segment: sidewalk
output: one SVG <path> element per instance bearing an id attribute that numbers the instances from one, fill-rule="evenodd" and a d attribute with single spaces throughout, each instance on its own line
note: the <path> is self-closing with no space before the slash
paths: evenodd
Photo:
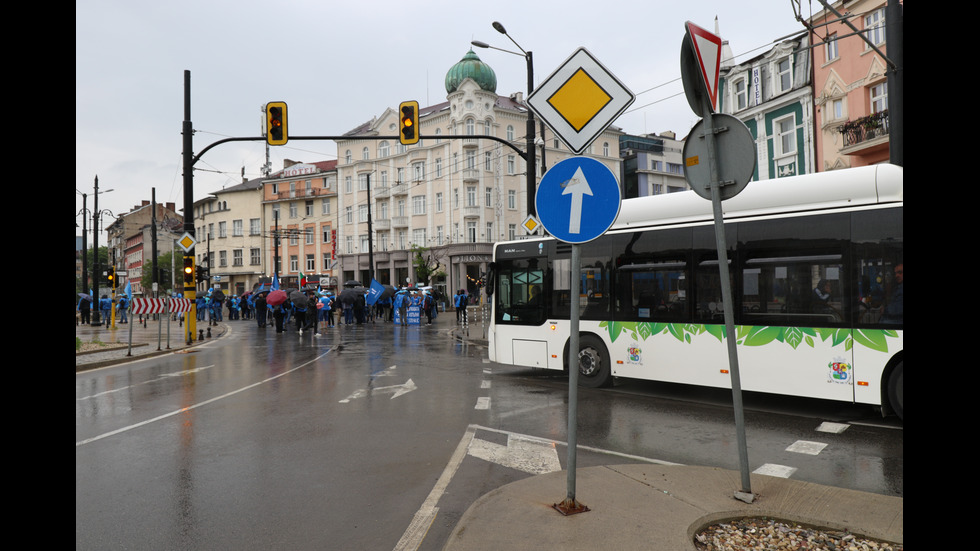
<path id="1" fill-rule="evenodd" d="M 149 319 L 145 324 L 132 321 L 126 324 L 116 323 L 115 328 L 106 328 L 106 326 L 76 325 L 76 337 L 84 343 L 96 341 L 111 345 L 105 349 L 92 352 L 76 352 L 76 372 L 184 350 L 188 348 L 184 335 L 185 328 L 176 321 L 156 321 Z M 221 322 L 216 326 L 210 326 L 210 337 L 207 336 L 209 327 L 206 321 L 196 323 L 198 332 L 204 331 L 204 340 L 195 340 L 190 347 L 221 337 L 228 330 L 227 322 Z M 132 346 L 130 346 L 130 329 L 132 329 Z M 168 322 L 169 324 L 169 343 L 168 340 Z M 239 323 L 249 323 L 247 320 Z"/>

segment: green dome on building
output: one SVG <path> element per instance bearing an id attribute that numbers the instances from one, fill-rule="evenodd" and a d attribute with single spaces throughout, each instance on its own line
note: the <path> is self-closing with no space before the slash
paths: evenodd
<path id="1" fill-rule="evenodd" d="M 465 78 L 472 78 L 483 90 L 495 93 L 496 87 L 496 77 L 494 72 L 489 66 L 482 62 L 471 48 L 468 53 L 456 64 L 449 70 L 446 76 L 445 83 L 447 93 L 451 93 L 455 91 Z"/>

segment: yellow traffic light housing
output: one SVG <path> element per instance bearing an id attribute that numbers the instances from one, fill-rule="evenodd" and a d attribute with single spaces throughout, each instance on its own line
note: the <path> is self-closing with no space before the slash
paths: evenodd
<path id="1" fill-rule="evenodd" d="M 107 271 L 107 281 L 110 286 L 114 287 L 115 281 L 115 268 L 113 267 L 109 267 Z"/>
<path id="2" fill-rule="evenodd" d="M 399 135 L 400 143 L 404 145 L 409 145 L 416 144 L 419 140 L 419 105 L 417 101 L 407 101 L 401 103 L 399 107 Z"/>
<path id="3" fill-rule="evenodd" d="M 266 131 L 267 143 L 270 145 L 283 145 L 287 143 L 288 139 L 287 110 L 286 102 L 271 102 L 266 104 Z"/>
<path id="4" fill-rule="evenodd" d="M 194 256 L 183 256 L 183 280 L 185 288 L 195 288 L 195 273 Z"/>

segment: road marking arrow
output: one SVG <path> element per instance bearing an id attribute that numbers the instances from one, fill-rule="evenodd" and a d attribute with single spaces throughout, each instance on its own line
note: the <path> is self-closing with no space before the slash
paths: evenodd
<path id="1" fill-rule="evenodd" d="M 417 389 L 417 386 L 410 378 L 405 384 L 363 389 L 358 390 L 351 395 L 344 399 L 339 401 L 341 403 L 348 403 L 352 400 L 364 397 L 370 395 L 392 393 L 391 399 L 392 399 Z"/>
<path id="2" fill-rule="evenodd" d="M 572 178 L 562 184 L 563 190 L 562 195 L 572 194 L 572 200 L 569 219 L 569 233 L 576 234 L 580 233 L 582 214 L 582 195 L 594 195 L 582 171 L 581 167 L 578 167 Z"/>

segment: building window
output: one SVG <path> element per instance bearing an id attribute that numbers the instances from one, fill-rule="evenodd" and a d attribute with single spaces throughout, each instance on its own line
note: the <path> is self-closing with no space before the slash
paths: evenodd
<path id="1" fill-rule="evenodd" d="M 466 225 L 467 237 L 467 241 L 471 243 L 477 243 L 477 238 L 476 221 L 468 221 Z"/>
<path id="2" fill-rule="evenodd" d="M 477 206 L 477 195 L 476 186 L 467 186 L 466 206 L 469 207 L 473 207 Z"/>
<path id="3" fill-rule="evenodd" d="M 425 203 L 426 197 L 423 195 L 417 195 L 412 197 L 412 206 L 414 215 L 422 215 L 426 214 L 426 208 L 425 210 L 426 202 Z"/>
<path id="4" fill-rule="evenodd" d="M 422 247 L 426 245 L 426 231 L 423 227 L 419 229 L 413 229 L 413 243 L 417 246 Z"/>
<path id="5" fill-rule="evenodd" d="M 880 113 L 888 109 L 887 92 L 887 83 L 883 82 L 870 88 L 870 105 L 872 113 Z"/>
<path id="6" fill-rule="evenodd" d="M 322 256 L 322 270 L 325 271 L 329 269 L 330 262 L 331 258 L 331 254 L 329 253 L 323 253 Z"/>
<path id="7" fill-rule="evenodd" d="M 436 227 L 436 244 L 440 246 L 443 245 L 444 238 L 444 234 L 443 225 L 442 227 L 441 225 Z"/>
<path id="8" fill-rule="evenodd" d="M 486 241 L 491 242 L 495 241 L 495 237 L 493 233 L 493 222 L 486 222 Z"/>
<path id="9" fill-rule="evenodd" d="M 299 263 L 297 255 L 290 255 L 289 260 L 290 272 L 299 272 Z"/>
<path id="10" fill-rule="evenodd" d="M 346 236 L 345 239 L 345 246 L 346 254 L 353 254 L 354 245 L 353 244 L 353 236 Z"/>
<path id="11" fill-rule="evenodd" d="M 238 267 L 243 267 L 243 250 L 239 249 L 233 250 L 233 266 Z"/>
<path id="12" fill-rule="evenodd" d="M 223 267 L 221 268 L 227 267 L 227 251 L 221 250 L 223 251 L 219 251 L 219 267 Z"/>
<path id="13" fill-rule="evenodd" d="M 786 57 L 776 63 L 776 70 L 775 83 L 777 87 L 776 93 L 780 93 L 788 91 L 792 88 L 792 68 L 790 58 Z"/>
<path id="14" fill-rule="evenodd" d="M 442 176 L 442 160 L 441 158 L 437 158 L 436 160 L 435 158 L 435 174 L 436 178 L 441 178 Z"/>
<path id="15" fill-rule="evenodd" d="M 516 224 L 509 224 L 508 227 L 508 240 L 516 240 L 517 230 Z"/>
<path id="16" fill-rule="evenodd" d="M 297 218 L 298 216 L 298 208 L 297 204 L 294 202 L 289 204 L 289 217 L 292 218 Z"/>
<path id="17" fill-rule="evenodd" d="M 782 156 L 795 154 L 796 150 L 796 137 L 795 120 L 793 116 L 790 116 L 774 121 L 775 151 L 775 156 Z"/>
<path id="18" fill-rule="evenodd" d="M 345 192 L 348 193 L 352 193 L 353 190 L 352 185 L 352 180 L 350 176 L 345 176 Z"/>
<path id="19" fill-rule="evenodd" d="M 254 218 L 250 220 L 250 235 L 259 235 L 261 231 L 260 218 Z"/>
<path id="20" fill-rule="evenodd" d="M 388 141 L 381 141 L 379 144 L 379 149 L 378 154 L 380 158 L 384 158 L 389 156 L 390 152 L 390 147 Z"/>
<path id="21" fill-rule="evenodd" d="M 369 149 L 366 145 L 362 150 L 362 160 L 369 160 Z"/>
<path id="22" fill-rule="evenodd" d="M 399 199 L 396 203 L 396 211 L 395 215 L 401 217 L 406 216 L 405 209 L 405 203 L 406 203 L 404 199 Z"/>
<path id="23" fill-rule="evenodd" d="M 601 153 L 605 156 L 609 156 L 610 154 L 610 150 L 609 143 L 604 141 L 603 146 L 603 153 Z"/>
<path id="24" fill-rule="evenodd" d="M 288 242 L 290 246 L 294 246 L 298 245 L 298 235 L 296 231 L 297 230 L 290 230 L 289 233 L 289 237 Z"/>
<path id="25" fill-rule="evenodd" d="M 843 99 L 837 99 L 832 101 L 832 111 L 834 120 L 841 120 L 844 118 L 843 105 Z"/>
<path id="26" fill-rule="evenodd" d="M 368 205 L 359 205 L 358 210 L 358 221 L 362 223 L 367 222 L 368 218 Z"/>
<path id="27" fill-rule="evenodd" d="M 250 248 L 250 265 L 261 265 L 261 249 L 257 248 Z"/>
<path id="28" fill-rule="evenodd" d="M 323 198 L 321 206 L 321 214 L 326 215 L 331 214 L 331 207 L 329 198 Z"/>
<path id="29" fill-rule="evenodd" d="M 492 156 L 490 152 L 485 152 L 484 156 L 485 158 L 485 163 L 484 161 L 485 166 L 484 170 L 487 171 L 491 171 L 492 169 Z"/>
<path id="30" fill-rule="evenodd" d="M 345 207 L 345 219 L 347 224 L 349 224 L 353 223 L 353 212 L 352 207 Z"/>
<path id="31" fill-rule="evenodd" d="M 358 174 L 358 187 L 359 191 L 366 191 L 368 188 L 368 180 L 369 174 Z"/>
<path id="32" fill-rule="evenodd" d="M 466 169 L 475 170 L 476 164 L 476 153 L 473 151 L 466 151 Z"/>
<path id="33" fill-rule="evenodd" d="M 825 51 L 826 63 L 837 59 L 839 55 L 837 40 L 837 33 L 831 35 L 826 39 L 825 44 Z"/>
<path id="34" fill-rule="evenodd" d="M 507 209 L 516 209 L 516 190 L 508 190 L 507 195 Z"/>
<path id="35" fill-rule="evenodd" d="M 232 235 L 235 237 L 239 237 L 243 236 L 243 220 L 233 220 L 233 226 Z"/>
<path id="36" fill-rule="evenodd" d="M 465 131 L 466 135 L 475 135 L 475 122 L 471 117 L 465 121 Z"/>
<path id="37" fill-rule="evenodd" d="M 516 163 L 514 155 L 508 155 L 507 160 L 507 174 L 511 175 L 515 174 L 516 170 Z"/>
<path id="38" fill-rule="evenodd" d="M 866 36 L 870 42 L 876 46 L 882 44 L 885 40 L 885 14 L 884 9 L 879 9 L 865 16 L 864 20 L 865 32 Z"/>
<path id="39" fill-rule="evenodd" d="M 305 216 L 309 217 L 314 215 L 314 204 L 312 200 L 307 200 L 309 201 L 305 201 Z"/>
<path id="40" fill-rule="evenodd" d="M 388 219 L 388 201 L 378 202 L 380 219 Z"/>
<path id="41" fill-rule="evenodd" d="M 514 132 L 514 128 L 512 125 L 508 125 L 506 129 L 506 137 L 507 141 L 514 141 L 515 137 Z"/>
<path id="42" fill-rule="evenodd" d="M 311 229 L 304 230 L 305 236 L 305 240 L 306 244 L 311 244 L 309 245 L 315 244 L 315 232 L 313 228 L 309 228 Z"/>
<path id="43" fill-rule="evenodd" d="M 360 251 L 365 252 L 369 251 L 370 245 L 370 240 L 368 234 L 362 234 L 359 236 L 360 246 Z"/>
<path id="44" fill-rule="evenodd" d="M 413 166 L 414 181 L 419 182 L 424 181 L 425 177 L 425 163 L 414 163 Z"/>
<path id="45" fill-rule="evenodd" d="M 380 171 L 379 181 L 380 179 L 379 186 L 381 188 L 387 188 L 388 186 L 388 175 L 387 171 Z"/>
<path id="46" fill-rule="evenodd" d="M 485 206 L 488 207 L 492 207 L 492 189 L 491 187 L 487 187 L 486 189 L 485 187 Z"/>
<path id="47" fill-rule="evenodd" d="M 734 106 L 736 111 L 742 110 L 747 108 L 747 80 L 744 78 L 739 78 L 733 82 Z"/>

